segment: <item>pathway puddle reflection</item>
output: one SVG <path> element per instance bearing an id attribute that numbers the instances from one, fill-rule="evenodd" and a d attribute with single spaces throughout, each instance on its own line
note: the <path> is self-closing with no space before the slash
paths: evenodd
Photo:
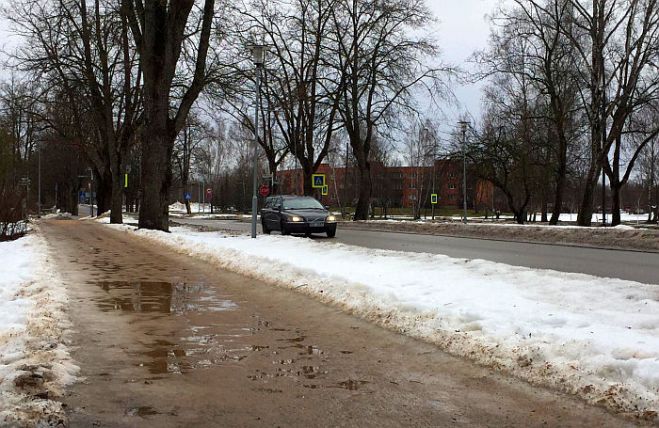
<path id="1" fill-rule="evenodd" d="M 252 349 L 246 344 L 235 344 L 236 339 L 249 336 L 250 326 L 221 323 L 216 327 L 195 325 L 195 320 L 200 320 L 199 316 L 212 316 L 214 321 L 216 316 L 240 309 L 236 303 L 219 294 L 216 287 L 200 283 L 144 281 L 103 281 L 95 283 L 106 293 L 94 300 L 102 311 L 135 316 L 138 322 L 154 323 L 154 318 L 140 315 L 159 314 L 155 325 L 143 334 L 153 336 L 156 340 L 150 343 L 142 343 L 141 350 L 130 353 L 135 357 L 135 365 L 146 368 L 152 374 L 182 374 L 195 369 L 208 367 L 228 361 L 241 361 Z"/>
<path id="2" fill-rule="evenodd" d="M 97 300 L 99 307 L 104 311 L 143 312 L 153 312 L 180 315 L 191 312 L 218 312 L 236 309 L 238 305 L 230 300 L 219 297 L 212 289 L 201 283 L 195 284 L 162 282 L 126 281 L 103 281 L 96 283 L 107 292 L 105 296 Z"/>

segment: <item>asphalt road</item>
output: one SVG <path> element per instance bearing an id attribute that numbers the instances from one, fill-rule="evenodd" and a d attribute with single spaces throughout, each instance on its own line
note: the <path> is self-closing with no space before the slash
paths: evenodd
<path id="1" fill-rule="evenodd" d="M 617 278 L 647 283 L 659 284 L 659 254 L 629 251 L 503 241 L 387 232 L 341 229 L 340 225 L 336 237 L 333 241 L 370 248 L 441 254 L 453 257 L 489 260 L 513 265 L 595 275 L 596 276 Z M 208 227 L 215 229 L 249 232 L 250 224 L 245 222 L 186 218 L 172 218 L 175 222 Z"/>

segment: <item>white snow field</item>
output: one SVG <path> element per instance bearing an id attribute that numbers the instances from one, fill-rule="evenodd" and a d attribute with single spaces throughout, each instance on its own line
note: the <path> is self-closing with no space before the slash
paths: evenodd
<path id="1" fill-rule="evenodd" d="M 171 233 L 134 229 L 128 226 L 111 226 L 146 239 L 163 243 L 175 251 L 205 260 L 220 267 L 271 283 L 301 291 L 393 330 L 435 343 L 446 351 L 507 372 L 536 384 L 547 385 L 582 397 L 620 412 L 630 412 L 656 421 L 659 408 L 659 286 L 608 278 L 519 267 L 486 261 L 451 258 L 446 256 L 370 249 L 297 237 L 260 235 L 256 240 L 214 232 L 197 232 L 184 228 L 173 228 Z"/>
<path id="2" fill-rule="evenodd" d="M 33 232 L 15 241 L 0 242 L 0 426 L 28 426 L 55 425 L 66 419 L 61 404 L 51 399 L 62 395 L 64 387 L 74 381 L 78 369 L 70 359 L 65 342 L 66 331 L 69 326 L 65 310 L 68 303 L 65 288 L 48 259 L 48 249 L 45 240 Z"/>

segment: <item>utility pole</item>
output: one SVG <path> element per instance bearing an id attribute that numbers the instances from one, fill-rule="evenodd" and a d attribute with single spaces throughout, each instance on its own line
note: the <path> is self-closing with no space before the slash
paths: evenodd
<path id="1" fill-rule="evenodd" d="M 253 61 L 255 65 L 256 77 L 255 75 L 256 91 L 256 104 L 255 109 L 254 132 L 253 163 L 253 184 L 252 207 L 251 237 L 256 239 L 258 201 L 257 192 L 258 155 L 258 137 L 260 100 L 260 88 L 261 68 L 263 67 L 265 58 L 265 46 L 256 44 L 253 44 L 252 49 Z"/>
<path id="2" fill-rule="evenodd" d="M 343 194 L 343 218 L 345 219 L 347 216 L 347 212 L 348 190 L 348 174 L 349 152 L 349 148 L 350 148 L 348 139 L 346 139 L 345 158 L 345 164 L 343 182 L 344 189 Z"/>
<path id="3" fill-rule="evenodd" d="M 39 144 L 38 147 L 38 198 L 37 205 L 38 211 L 36 216 L 41 217 L 41 208 L 42 204 L 41 193 L 41 144 Z"/>
<path id="4" fill-rule="evenodd" d="M 436 137 L 435 139 L 433 135 L 433 145 L 432 168 L 432 190 L 431 194 L 434 195 L 436 192 L 435 188 L 436 180 Z M 435 205 L 437 204 L 432 203 L 432 199 L 431 201 L 431 217 L 434 222 L 435 218 Z"/>
<path id="5" fill-rule="evenodd" d="M 90 172 L 90 215 L 93 219 L 94 215 L 94 208 L 93 203 L 94 199 L 93 197 L 94 193 L 93 176 L 93 170 L 90 166 L 89 170 Z"/>
<path id="6" fill-rule="evenodd" d="M 607 134 L 607 121 L 606 106 L 607 102 L 606 97 L 606 85 L 605 66 L 603 62 L 601 66 L 602 68 L 601 72 L 602 78 L 602 111 L 601 124 L 602 128 L 601 145 L 602 152 L 601 156 L 602 168 L 602 226 L 606 226 L 606 175 L 604 165 L 608 157 L 608 153 L 605 153 Z"/>
<path id="7" fill-rule="evenodd" d="M 469 125 L 469 121 L 461 121 L 457 123 L 461 126 L 462 135 L 463 163 L 463 223 L 467 224 L 467 190 L 466 167 L 466 132 Z"/>

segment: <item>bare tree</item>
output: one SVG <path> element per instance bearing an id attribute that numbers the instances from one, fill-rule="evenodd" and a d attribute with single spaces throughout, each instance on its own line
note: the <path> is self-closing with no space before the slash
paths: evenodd
<path id="1" fill-rule="evenodd" d="M 176 137 L 184 127 L 187 116 L 202 90 L 212 78 L 212 69 L 209 65 L 209 47 L 215 12 L 215 0 L 205 0 L 201 10 L 196 9 L 194 1 L 121 0 L 121 12 L 129 24 L 133 40 L 139 54 L 139 64 L 143 75 L 144 137 L 142 141 L 142 180 L 143 189 L 140 206 L 139 227 L 167 231 L 169 227 L 169 193 L 172 182 L 172 154 Z"/>
<path id="2" fill-rule="evenodd" d="M 563 31 L 570 39 L 574 48 L 575 59 L 580 65 L 580 94 L 590 129 L 590 162 L 585 180 L 583 194 L 577 223 L 586 226 L 591 224 L 595 188 L 599 172 L 609 160 L 610 149 L 619 139 L 634 112 L 654 97 L 658 87 L 656 67 L 657 49 L 659 45 L 659 5 L 656 0 L 591 0 L 589 4 L 574 0 L 569 1 L 574 11 L 575 21 L 571 26 L 563 26 Z"/>
<path id="3" fill-rule="evenodd" d="M 186 125 L 176 139 L 173 152 L 173 156 L 174 162 L 177 168 L 177 177 L 180 183 L 181 192 L 190 192 L 189 182 L 193 165 L 199 161 L 201 146 L 205 139 L 207 130 L 197 115 L 191 113 L 186 120 Z M 192 214 L 190 203 L 188 199 L 184 201 L 188 215 Z"/>
<path id="4" fill-rule="evenodd" d="M 23 0 L 13 4 L 13 9 L 8 15 L 15 26 L 16 32 L 26 37 L 26 43 L 15 56 L 20 66 L 40 76 L 44 76 L 49 85 L 77 106 L 78 122 L 81 129 L 85 129 L 82 123 L 89 120 L 93 125 L 92 135 L 82 136 L 78 139 L 94 142 L 87 152 L 95 167 L 102 191 L 111 195 L 111 223 L 122 223 L 123 159 L 130 145 L 134 142 L 140 114 L 140 74 L 134 68 L 134 50 L 130 44 L 127 23 L 117 12 L 112 3 L 95 0 L 89 5 L 86 0 L 73 1 L 45 2 Z M 110 183 L 109 188 L 105 188 L 104 183 Z"/>
<path id="5" fill-rule="evenodd" d="M 414 219 L 419 219 L 421 216 L 421 211 L 428 201 L 431 188 L 432 178 L 432 174 L 428 174 L 428 171 L 432 171 L 436 153 L 436 142 L 433 133 L 434 128 L 429 120 L 426 120 L 421 124 L 415 121 L 405 141 L 405 160 L 412 170 L 411 184 L 414 190 L 411 194 L 414 198 L 412 206 Z"/>
<path id="6" fill-rule="evenodd" d="M 489 49 L 477 56 L 484 69 L 484 76 L 491 76 L 495 74 L 523 74 L 528 82 L 536 87 L 544 99 L 548 132 L 548 145 L 545 152 L 547 171 L 547 182 L 553 181 L 553 206 L 550 224 L 557 224 L 562 209 L 568 171 L 568 150 L 577 143 L 579 122 L 579 106 L 576 92 L 577 72 L 571 40 L 564 32 L 574 21 L 573 8 L 568 0 L 547 0 L 539 1 L 515 0 L 515 7 L 502 10 L 494 20 L 497 29 L 491 36 Z M 545 221 L 550 190 L 545 186 L 542 192 L 541 210 Z"/>
<path id="7" fill-rule="evenodd" d="M 354 220 L 365 220 L 368 216 L 372 187 L 371 167 L 369 156 L 373 139 L 379 129 L 382 134 L 385 128 L 394 125 L 397 112 L 414 110 L 412 89 L 423 84 L 431 85 L 431 95 L 443 93 L 441 75 L 446 69 L 427 66 L 428 61 L 437 57 L 438 49 L 431 39 L 420 34 L 434 20 L 423 0 L 376 1 L 339 0 L 333 10 L 333 31 L 336 47 L 333 63 L 340 83 L 338 96 L 340 117 L 351 144 L 359 172 L 359 195 Z"/>
<path id="8" fill-rule="evenodd" d="M 308 195 L 313 193 L 311 178 L 328 154 L 333 135 L 340 127 L 338 117 L 338 100 L 335 95 L 340 85 L 330 74 L 331 70 L 326 65 L 328 57 L 334 53 L 330 48 L 330 27 L 337 0 L 282 0 L 274 1 L 256 0 L 250 4 L 250 8 L 240 12 L 246 28 L 250 28 L 262 37 L 262 42 L 269 47 L 269 59 L 266 63 L 263 87 L 265 101 L 262 119 L 263 137 L 258 139 L 265 152 L 272 174 L 288 153 L 294 157 L 303 171 L 304 193 Z M 251 117 L 245 117 L 244 123 L 253 128 Z"/>

